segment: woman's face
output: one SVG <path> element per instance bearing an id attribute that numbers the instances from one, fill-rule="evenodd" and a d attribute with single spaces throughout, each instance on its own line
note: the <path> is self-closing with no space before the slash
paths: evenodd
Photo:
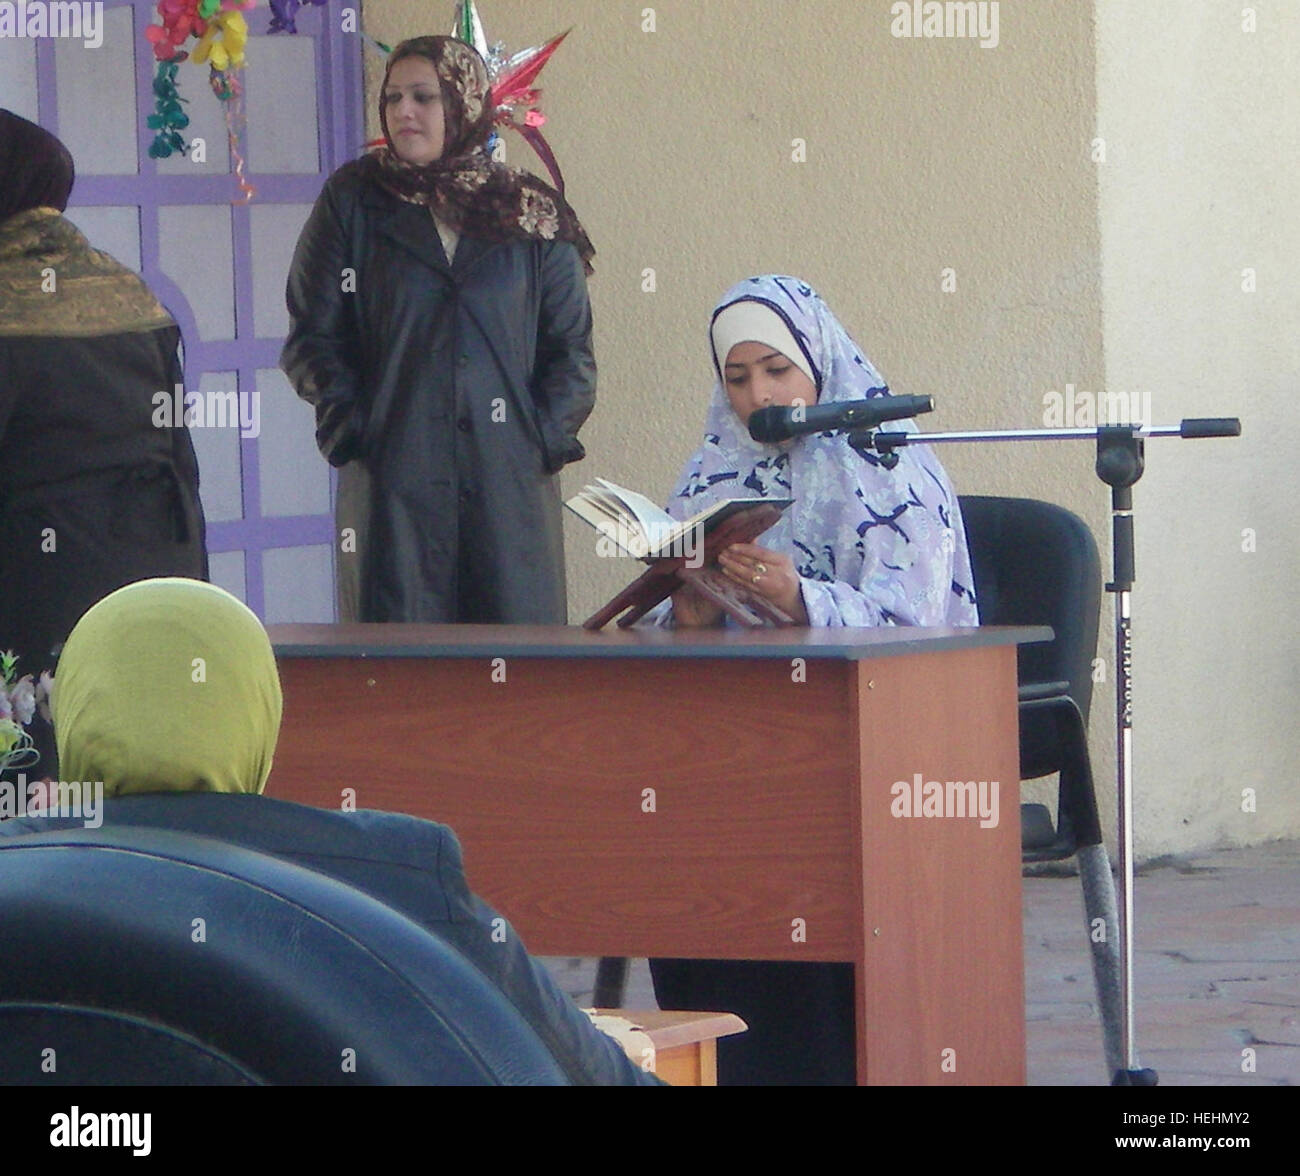
<path id="1" fill-rule="evenodd" d="M 401 58 L 390 70 L 384 89 L 385 119 L 395 152 L 402 160 L 415 165 L 424 166 L 440 158 L 443 152 L 445 136 L 445 121 L 441 89 L 436 69 L 428 59 L 419 55 Z"/>
<path id="2" fill-rule="evenodd" d="M 747 426 L 751 413 L 757 409 L 769 406 L 789 407 L 798 403 L 809 407 L 817 402 L 817 388 L 804 372 L 782 353 L 763 343 L 745 342 L 733 346 L 727 356 L 723 372 L 724 384 L 731 406 L 743 424 Z"/>

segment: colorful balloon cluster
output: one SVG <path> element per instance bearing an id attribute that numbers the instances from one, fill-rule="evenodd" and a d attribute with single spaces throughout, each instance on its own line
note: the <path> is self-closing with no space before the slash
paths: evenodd
<path id="1" fill-rule="evenodd" d="M 244 161 L 237 147 L 243 123 L 242 86 L 236 72 L 244 67 L 248 28 L 244 13 L 254 7 L 257 0 L 158 0 L 157 10 L 161 23 L 148 26 L 144 32 L 158 62 L 154 79 L 155 113 L 147 118 L 149 128 L 157 132 L 148 152 L 152 158 L 165 158 L 190 149 L 181 133 L 189 124 L 176 83 L 178 65 L 186 60 L 209 65 L 211 89 L 223 105 L 236 177 L 246 203 L 255 192 L 244 176 Z M 188 53 L 183 47 L 192 36 L 198 41 Z"/>
<path id="2" fill-rule="evenodd" d="M 146 27 L 145 34 L 153 46 L 155 57 L 162 62 L 170 61 L 177 56 L 183 61 L 185 55 L 180 49 L 181 45 L 192 36 L 200 36 L 204 29 L 204 21 L 198 14 L 196 0 L 159 0 L 157 8 L 163 24 Z"/>
<path id="3" fill-rule="evenodd" d="M 197 65 L 210 61 L 212 68 L 218 71 L 241 68 L 244 64 L 244 50 L 248 35 L 247 25 L 241 9 L 251 7 L 255 0 L 248 0 L 242 5 L 236 0 L 221 0 L 223 7 L 210 17 L 206 29 L 192 53 L 192 59 Z M 215 4 L 219 0 L 201 0 L 200 9 L 211 3 Z"/>
<path id="4" fill-rule="evenodd" d="M 243 13 L 253 7 L 257 0 L 158 0 L 157 9 L 162 23 L 148 26 L 144 32 L 159 62 L 183 61 L 188 56 L 181 46 L 192 37 L 199 38 L 199 44 L 194 51 L 193 60 L 200 63 L 210 58 L 217 69 L 238 68 L 243 65 L 243 49 L 249 33 Z"/>

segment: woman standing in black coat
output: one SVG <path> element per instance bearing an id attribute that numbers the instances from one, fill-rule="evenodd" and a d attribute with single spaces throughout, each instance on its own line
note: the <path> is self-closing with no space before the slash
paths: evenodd
<path id="1" fill-rule="evenodd" d="M 400 43 L 390 57 L 379 106 L 387 146 L 341 168 L 327 182 L 299 239 L 286 291 L 291 325 L 281 362 L 300 395 L 316 407 L 318 446 L 331 463 L 341 468 L 339 497 L 341 609 L 344 619 L 380 621 L 564 623 L 566 607 L 558 470 L 585 454 L 576 434 L 594 405 L 595 375 L 586 277 L 593 248 L 562 196 L 536 178 L 492 161 L 487 148 L 494 121 L 486 65 L 472 46 L 448 37 L 424 37 Z M 360 565 L 359 601 L 353 606 L 347 589 L 349 564 Z"/>
<path id="2" fill-rule="evenodd" d="M 74 182 L 73 160 L 60 141 L 37 125 L 0 109 L 0 649 L 14 649 L 20 676 L 54 669 L 58 650 L 83 612 L 102 597 L 133 580 L 168 575 L 207 579 L 208 567 L 196 458 L 187 427 L 155 424 L 155 397 L 182 382 L 179 328 L 137 275 L 91 245 L 63 215 Z M 38 717 L 31 732 L 42 758 L 29 775 L 57 774 L 53 740 Z"/>

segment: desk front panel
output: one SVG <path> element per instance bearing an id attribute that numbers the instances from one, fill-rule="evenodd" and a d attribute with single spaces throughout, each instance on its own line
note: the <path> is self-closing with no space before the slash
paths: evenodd
<path id="1" fill-rule="evenodd" d="M 352 788 L 356 806 L 404 812 L 449 824 L 462 840 L 470 886 L 509 917 L 533 953 L 607 955 L 615 943 L 626 955 L 687 955 L 783 959 L 852 959 L 859 894 L 854 812 L 858 762 L 856 694 L 852 685 L 857 663 L 775 660 L 419 659 L 413 658 L 282 658 L 285 718 L 268 795 L 336 808 Z"/>

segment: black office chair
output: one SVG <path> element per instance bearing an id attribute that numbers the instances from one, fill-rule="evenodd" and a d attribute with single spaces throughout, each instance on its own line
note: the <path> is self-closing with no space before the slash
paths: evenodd
<path id="1" fill-rule="evenodd" d="M 1082 519 L 1060 506 L 1029 499 L 977 496 L 959 497 L 972 563 L 977 604 L 982 625 L 1050 625 L 1055 640 L 1018 647 L 1021 780 L 1032 780 L 1059 773 L 1058 816 L 1054 826 L 1047 805 L 1021 805 L 1022 859 L 1026 863 L 1061 860 L 1073 856 L 1078 860 L 1109 1075 L 1124 1066 L 1121 1054 L 1118 921 L 1113 877 L 1100 826 L 1087 738 L 1101 597 L 1101 567 L 1095 540 Z M 1096 942 L 1094 919 L 1104 919 L 1104 941 Z"/>
<path id="2" fill-rule="evenodd" d="M 50 833 L 0 841 L 0 1084 L 345 1084 L 566 1085 L 567 1079 L 549 1051 L 504 995 L 454 949 L 408 918 L 346 884 L 287 862 L 208 838 L 158 829 L 121 828 Z"/>

